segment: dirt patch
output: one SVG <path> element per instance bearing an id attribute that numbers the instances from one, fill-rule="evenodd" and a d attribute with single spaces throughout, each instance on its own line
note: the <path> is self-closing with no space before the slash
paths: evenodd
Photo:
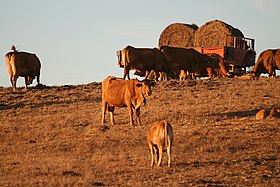
<path id="1" fill-rule="evenodd" d="M 106 127 L 101 126 L 101 83 L 94 83 L 75 86 L 69 85 L 50 87 L 31 88 L 27 91 L 21 88 L 16 92 L 12 92 L 12 88 L 0 88 L 0 161 L 0 186 L 278 186 L 280 182 L 280 119 L 271 117 L 261 120 L 256 120 L 255 115 L 257 111 L 274 107 L 280 107 L 280 95 L 279 78 L 262 78 L 254 80 L 226 79 L 226 78 L 180 82 L 176 81 L 165 81 L 157 83 L 153 90 L 152 95 L 147 98 L 147 104 L 141 108 L 141 117 L 143 126 L 130 126 L 127 108 L 116 108 L 116 114 L 115 118 L 117 125 L 112 126 L 108 123 Z M 163 158 L 163 167 L 150 167 L 150 159 L 149 150 L 146 140 L 146 133 L 151 123 L 163 119 L 168 120 L 173 126 L 174 133 L 173 164 L 172 168 L 167 167 L 166 152 Z M 107 123 L 109 119 L 108 113 L 106 119 Z"/>

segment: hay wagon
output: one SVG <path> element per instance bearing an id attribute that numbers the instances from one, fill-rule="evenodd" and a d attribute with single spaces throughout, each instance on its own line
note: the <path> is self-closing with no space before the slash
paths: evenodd
<path id="1" fill-rule="evenodd" d="M 214 53 L 218 54 L 224 58 L 227 67 L 230 73 L 231 72 L 232 72 L 237 75 L 241 75 L 246 73 L 246 68 L 253 66 L 254 66 L 255 62 L 255 58 L 256 52 L 255 54 L 254 48 L 255 40 L 251 38 L 248 38 L 230 35 L 225 35 L 224 40 L 224 42 L 223 46 L 211 47 L 195 47 L 196 50 L 202 53 Z"/>
<path id="2" fill-rule="evenodd" d="M 159 40 L 159 48 L 165 45 L 173 47 L 189 48 L 193 48 L 202 53 L 214 53 L 218 54 L 224 58 L 227 67 L 229 71 L 237 75 L 245 74 L 247 66 L 248 67 L 254 66 L 255 62 L 255 53 L 254 49 L 255 41 L 254 39 L 244 37 L 243 33 L 239 29 L 232 26 L 222 21 L 218 20 L 214 20 L 206 23 L 200 27 L 193 24 L 174 23 L 166 27 L 161 34 Z M 205 71 L 204 75 L 201 71 L 198 76 L 208 76 Z"/>

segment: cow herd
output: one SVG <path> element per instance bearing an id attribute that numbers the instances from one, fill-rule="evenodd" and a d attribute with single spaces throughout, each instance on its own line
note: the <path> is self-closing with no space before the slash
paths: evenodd
<path id="1" fill-rule="evenodd" d="M 105 115 L 107 110 L 109 111 L 111 124 L 115 125 L 114 113 L 115 107 L 127 107 L 129 113 L 130 125 L 134 125 L 133 112 L 135 109 L 137 124 L 141 126 L 140 113 L 140 109 L 142 105 L 146 103 L 146 97 L 152 94 L 151 87 L 156 83 L 148 79 L 152 71 L 156 80 L 178 79 L 183 80 L 190 74 L 193 78 L 196 73 L 206 71 L 210 77 L 217 76 L 231 77 L 232 75 L 227 71 L 224 60 L 220 55 L 214 54 L 203 54 L 193 49 L 189 49 L 164 46 L 160 48 L 137 48 L 128 46 L 117 52 L 118 58 L 118 66 L 124 68 L 124 73 L 123 78 L 118 78 L 113 76 L 109 76 L 102 81 L 102 124 L 105 125 Z M 40 84 L 40 74 L 41 64 L 39 58 L 34 54 L 17 51 L 13 45 L 12 50 L 5 55 L 7 68 L 10 76 L 10 81 L 15 91 L 17 78 L 20 76 L 25 78 L 25 88 L 36 78 L 38 84 Z M 147 139 L 151 154 L 151 167 L 157 160 L 157 165 L 161 166 L 162 154 L 163 150 L 166 149 L 168 156 L 168 166 L 171 166 L 171 148 L 173 140 L 173 132 L 172 127 L 167 121 L 163 120 L 154 123 L 150 128 L 147 135 Z M 280 49 L 269 49 L 261 52 L 252 72 L 248 74 L 253 77 L 258 77 L 262 73 L 269 73 L 269 76 L 276 76 L 275 70 L 280 68 Z M 129 70 L 135 70 L 146 78 L 142 81 L 135 79 L 130 79 Z M 269 115 L 267 111 L 261 111 L 258 115 L 260 119 Z M 280 113 L 278 109 L 269 113 L 273 115 Z M 126 76 L 129 80 L 125 80 Z"/>
<path id="2" fill-rule="evenodd" d="M 123 78 L 124 80 L 127 76 L 129 80 L 129 71 L 132 69 L 138 71 L 138 75 L 143 74 L 146 80 L 152 69 L 155 73 L 155 80 L 163 80 L 168 78 L 173 79 L 178 79 L 182 73 L 186 73 L 187 72 L 193 75 L 195 73 L 200 72 L 203 70 L 207 70 L 210 76 L 213 76 L 213 71 L 215 70 L 221 72 L 222 75 L 226 76 L 227 72 L 224 66 L 224 62 L 219 55 L 203 54 L 199 52 L 194 49 L 179 48 L 175 47 L 163 46 L 160 49 L 156 48 L 151 49 L 149 48 L 137 48 L 130 46 L 128 46 L 123 49 L 117 52 L 118 60 L 119 67 L 124 67 L 124 73 Z"/>
<path id="3" fill-rule="evenodd" d="M 183 80 L 189 75 L 193 79 L 195 79 L 195 75 L 199 76 L 203 74 L 208 74 L 209 77 L 219 76 L 226 77 L 234 77 L 233 72 L 229 72 L 225 61 L 220 55 L 213 53 L 203 54 L 191 48 L 182 48 L 166 46 L 162 46 L 159 48 L 136 48 L 131 46 L 127 46 L 121 50 L 117 51 L 118 61 L 118 66 L 124 68 L 123 80 L 127 77 L 129 78 L 129 70 L 135 70 L 134 74 L 145 77 L 144 79 L 148 78 L 152 71 L 156 74 L 152 78 L 156 80 L 178 79 Z M 280 49 L 267 49 L 261 53 L 252 71 L 247 75 L 250 77 L 259 77 L 263 73 L 267 73 L 271 76 L 276 76 L 275 70 L 280 70 Z"/>

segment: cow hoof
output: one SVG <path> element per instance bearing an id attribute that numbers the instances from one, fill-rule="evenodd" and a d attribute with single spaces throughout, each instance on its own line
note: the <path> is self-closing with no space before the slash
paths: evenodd
<path id="1" fill-rule="evenodd" d="M 103 132 L 107 131 L 108 129 L 109 131 L 109 127 L 105 125 L 101 125 L 103 126 L 99 127 L 99 130 Z"/>

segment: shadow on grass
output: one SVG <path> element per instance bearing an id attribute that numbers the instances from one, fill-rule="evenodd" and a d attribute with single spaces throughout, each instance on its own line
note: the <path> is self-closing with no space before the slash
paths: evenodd
<path id="1" fill-rule="evenodd" d="M 218 114 L 216 113 L 208 115 L 209 116 L 226 116 L 230 118 L 239 117 L 249 117 L 257 115 L 255 114 L 261 109 L 254 109 L 254 110 L 238 111 L 233 112 L 219 113 Z"/>

